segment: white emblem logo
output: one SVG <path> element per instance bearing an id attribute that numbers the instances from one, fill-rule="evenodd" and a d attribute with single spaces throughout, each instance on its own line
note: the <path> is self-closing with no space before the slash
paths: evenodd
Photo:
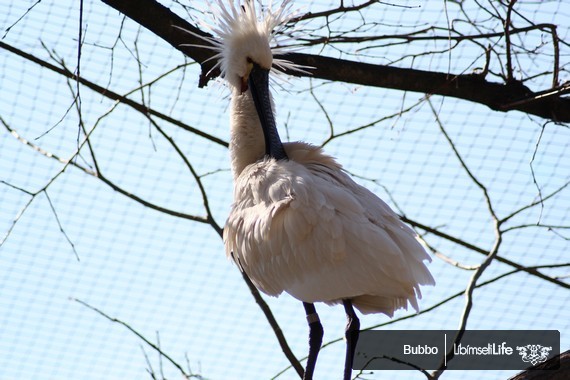
<path id="1" fill-rule="evenodd" d="M 539 345 L 531 344 L 523 346 L 517 346 L 516 348 L 521 356 L 523 361 L 532 363 L 532 365 L 546 361 L 550 352 L 552 349 L 552 347 L 546 347 Z"/>

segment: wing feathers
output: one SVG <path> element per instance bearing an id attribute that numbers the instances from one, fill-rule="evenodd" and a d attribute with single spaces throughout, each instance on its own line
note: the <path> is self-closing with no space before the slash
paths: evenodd
<path id="1" fill-rule="evenodd" d="M 390 315 L 398 308 L 407 307 L 408 302 L 417 310 L 417 298 L 421 298 L 420 285 L 432 285 L 435 281 L 422 261 L 430 259 L 410 228 L 401 222 L 396 214 L 381 200 L 371 192 L 355 183 L 332 158 L 323 154 L 320 149 L 306 144 L 296 143 L 286 145 L 290 161 L 276 161 L 268 158 L 246 167 L 236 181 L 233 206 L 224 231 L 224 239 L 228 256 L 232 251 L 257 287 L 270 295 L 278 295 L 284 290 L 302 301 L 335 303 L 344 298 L 352 298 L 355 306 L 363 312 L 382 312 Z"/>

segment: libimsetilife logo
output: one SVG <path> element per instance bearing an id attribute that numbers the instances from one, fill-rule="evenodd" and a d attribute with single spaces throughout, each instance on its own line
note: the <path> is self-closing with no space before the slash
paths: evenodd
<path id="1" fill-rule="evenodd" d="M 415 369 L 434 370 L 440 368 L 451 370 L 522 370 L 553 358 L 553 365 L 548 367 L 554 369 L 559 368 L 560 338 L 560 331 L 553 330 L 467 330 L 460 334 L 456 330 L 389 331 L 374 330 L 361 332 L 354 357 L 353 369 L 362 370 L 410 370 Z"/>
<path id="2" fill-rule="evenodd" d="M 548 347 L 542 346 L 538 344 L 529 344 L 524 346 L 517 346 L 516 348 L 521 356 L 524 362 L 528 362 L 534 365 L 541 363 L 547 360 L 551 351 L 552 351 L 552 346 Z"/>

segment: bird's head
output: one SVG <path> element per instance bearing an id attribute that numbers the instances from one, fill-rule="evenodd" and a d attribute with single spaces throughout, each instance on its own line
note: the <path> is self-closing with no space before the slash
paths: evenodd
<path id="1" fill-rule="evenodd" d="M 209 7 L 214 21 L 210 24 L 201 21 L 202 26 L 211 31 L 213 35 L 207 37 L 188 31 L 187 32 L 207 42 L 209 46 L 199 45 L 188 45 L 213 50 L 215 54 L 210 58 L 218 61 L 211 70 L 219 68 L 223 76 L 232 89 L 233 96 L 246 95 L 246 99 L 251 95 L 263 132 L 265 140 L 266 154 L 277 159 L 282 159 L 287 157 L 278 135 L 273 114 L 271 96 L 269 92 L 269 72 L 275 67 L 282 70 L 289 69 L 304 72 L 303 67 L 282 59 L 274 58 L 274 53 L 284 53 L 285 47 L 271 47 L 276 35 L 292 37 L 284 32 L 285 26 L 294 15 L 290 10 L 290 0 L 283 0 L 280 6 L 275 8 L 262 6 L 259 1 L 249 0 L 243 0 L 241 5 L 234 0 L 223 1 L 217 0 L 216 5 Z"/>
<path id="2" fill-rule="evenodd" d="M 220 55 L 220 68 L 225 78 L 230 85 L 242 92 L 247 91 L 249 77 L 253 69 L 269 71 L 273 63 L 273 56 L 270 45 L 272 34 L 269 23 L 264 20 L 258 20 L 255 7 L 253 1 L 247 1 L 245 6 L 235 9 L 232 4 L 232 14 L 226 12 L 224 19 L 228 28 L 226 33 L 221 33 L 223 48 Z"/>
<path id="3" fill-rule="evenodd" d="M 281 48 L 272 48 L 271 44 L 275 36 L 293 15 L 290 9 L 290 0 L 285 0 L 276 8 L 257 6 L 255 0 L 244 0 L 243 4 L 236 4 L 234 0 L 225 2 L 218 0 L 215 5 L 210 8 L 213 18 L 213 23 L 201 23 L 205 28 L 210 30 L 214 35 L 213 37 L 200 37 L 212 45 L 208 47 L 216 53 L 212 58 L 218 61 L 214 67 L 219 67 L 223 76 L 230 86 L 242 93 L 248 89 L 251 72 L 258 69 L 269 72 L 273 66 L 302 70 L 297 66 L 285 60 L 274 59 L 273 53 Z"/>
<path id="4" fill-rule="evenodd" d="M 231 0 L 225 5 L 222 1 L 217 0 L 218 7 L 212 10 L 216 25 L 208 27 L 218 38 L 207 39 L 213 44 L 212 49 L 216 51 L 214 58 L 218 59 L 216 66 L 220 67 L 222 74 L 232 89 L 233 95 L 241 95 L 249 89 L 262 128 L 265 141 L 266 154 L 277 159 L 283 159 L 288 157 L 279 138 L 273 113 L 271 97 L 269 90 L 269 73 L 273 66 L 297 69 L 300 68 L 287 61 L 274 58 L 271 43 L 275 35 L 292 17 L 290 10 L 290 0 L 284 0 L 278 8 L 274 9 L 270 7 L 264 8 L 261 4 L 258 12 L 255 0 L 244 0 L 243 5 L 237 5 Z"/>

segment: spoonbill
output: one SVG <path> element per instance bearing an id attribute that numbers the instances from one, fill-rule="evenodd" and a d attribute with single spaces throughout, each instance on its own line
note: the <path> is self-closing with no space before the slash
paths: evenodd
<path id="1" fill-rule="evenodd" d="M 257 8 L 252 0 L 239 5 L 232 0 L 226 4 L 219 0 L 212 11 L 216 25 L 207 25 L 216 37 L 202 37 L 215 52 L 214 58 L 231 91 L 230 124 L 231 135 L 229 147 L 234 184 L 234 200 L 224 230 L 225 253 L 247 274 L 258 289 L 271 296 L 278 296 L 284 291 L 303 302 L 309 327 L 309 352 L 304 379 L 312 379 L 324 331 L 313 303 L 343 304 L 348 320 L 345 335 L 347 344 L 345 360 L 344 379 L 350 378 L 354 353 L 358 337 L 360 323 L 353 306 L 362 313 L 383 313 L 391 317 L 396 309 L 407 308 L 408 304 L 418 311 L 417 299 L 421 298 L 420 285 L 433 285 L 435 281 L 423 261 L 431 261 L 413 230 L 402 222 L 398 216 L 388 205 L 366 188 L 355 183 L 338 162 L 319 147 L 302 142 L 283 143 L 279 136 L 274 117 L 273 101 L 269 89 L 269 74 L 272 68 L 300 68 L 290 62 L 274 58 L 271 44 L 276 34 L 291 18 L 290 1 L 286 0 L 277 8 Z"/>

